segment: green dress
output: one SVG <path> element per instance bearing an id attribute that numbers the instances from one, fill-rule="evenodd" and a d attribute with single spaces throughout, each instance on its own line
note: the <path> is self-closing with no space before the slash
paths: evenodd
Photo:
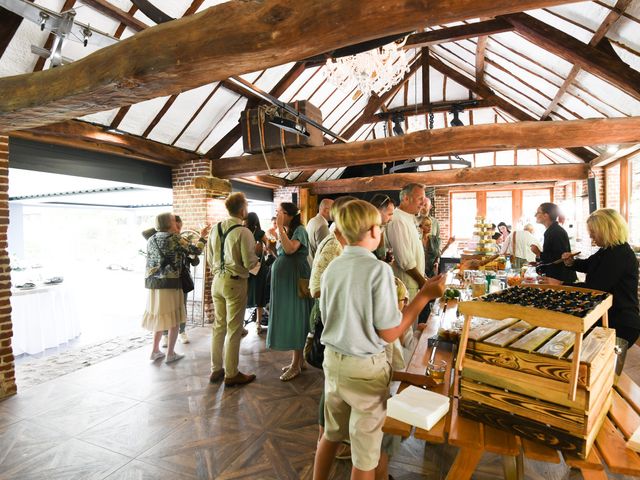
<path id="1" fill-rule="evenodd" d="M 267 348 L 286 351 L 303 349 L 309 329 L 309 315 L 313 303 L 313 299 L 303 299 L 298 296 L 298 278 L 310 278 L 310 268 L 307 258 L 309 251 L 309 244 L 307 232 L 303 226 L 299 226 L 294 232 L 291 240 L 296 240 L 300 242 L 300 248 L 293 254 L 287 255 L 280 244 L 277 249 L 278 257 L 272 266 L 271 275 L 270 322 L 267 337 Z"/>

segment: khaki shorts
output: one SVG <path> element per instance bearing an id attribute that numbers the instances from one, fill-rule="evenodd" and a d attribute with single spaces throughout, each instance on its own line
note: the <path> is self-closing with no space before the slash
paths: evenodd
<path id="1" fill-rule="evenodd" d="M 338 442 L 349 439 L 351 443 L 352 462 L 355 467 L 364 471 L 372 470 L 378 465 L 383 434 L 382 429 L 386 414 L 386 402 L 388 397 L 392 371 L 385 352 L 367 357 L 358 357 L 341 354 L 326 347 L 323 366 L 325 377 L 325 426 L 324 435 L 329 441 Z"/>

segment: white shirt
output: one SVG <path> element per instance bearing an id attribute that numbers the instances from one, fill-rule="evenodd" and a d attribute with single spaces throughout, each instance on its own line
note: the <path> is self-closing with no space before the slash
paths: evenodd
<path id="1" fill-rule="evenodd" d="M 518 258 L 525 259 L 529 262 L 533 262 L 537 259 L 535 255 L 531 250 L 531 245 L 536 245 L 541 250 L 541 246 L 537 239 L 528 231 L 523 230 L 521 231 L 515 231 L 511 233 L 503 244 L 501 249 L 501 253 L 504 254 L 514 255 Z M 513 248 L 513 238 L 515 234 L 515 252 Z"/>
<path id="2" fill-rule="evenodd" d="M 306 230 L 309 238 L 309 254 L 312 260 L 313 259 L 319 244 L 330 233 L 329 230 L 328 221 L 319 213 L 309 221 L 306 226 Z"/>
<path id="3" fill-rule="evenodd" d="M 416 267 L 423 276 L 425 263 L 424 250 L 415 221 L 415 216 L 406 212 L 398 208 L 395 211 L 392 219 L 387 226 L 386 231 L 386 238 L 393 251 L 395 261 L 392 266 L 395 275 L 403 281 L 409 290 L 414 290 L 418 289 L 418 283 L 406 272 Z"/>

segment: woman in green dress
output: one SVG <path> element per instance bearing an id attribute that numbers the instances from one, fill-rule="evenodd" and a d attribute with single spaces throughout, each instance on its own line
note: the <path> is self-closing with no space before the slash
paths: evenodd
<path id="1" fill-rule="evenodd" d="M 309 242 L 307 232 L 301 222 L 299 209 L 293 203 L 282 202 L 277 211 L 277 226 L 280 242 L 277 250 L 278 256 L 272 267 L 271 276 L 270 321 L 267 337 L 267 347 L 275 350 L 292 351 L 292 359 L 290 364 L 283 368 L 283 374 L 279 377 L 283 381 L 289 381 L 299 375 L 304 363 L 303 350 L 309 330 L 309 317 L 312 304 L 311 298 L 302 298 L 299 294 L 299 280 L 310 278 L 310 267 L 307 259 Z"/>

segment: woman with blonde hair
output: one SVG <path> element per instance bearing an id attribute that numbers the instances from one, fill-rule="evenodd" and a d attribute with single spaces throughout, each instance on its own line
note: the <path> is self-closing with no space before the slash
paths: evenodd
<path id="1" fill-rule="evenodd" d="M 629 233 L 626 221 L 616 210 L 606 208 L 597 210 L 590 215 L 587 220 L 587 228 L 592 241 L 599 247 L 598 251 L 586 259 L 574 259 L 570 253 L 565 253 L 561 256 L 566 266 L 574 270 L 586 273 L 585 282 L 574 283 L 573 285 L 609 292 L 613 295 L 613 304 L 608 313 L 609 325 L 616 330 L 616 336 L 627 340 L 630 347 L 640 337 L 640 318 L 638 296 L 638 260 L 628 242 Z M 552 280 L 550 283 L 558 284 L 562 282 Z"/>

